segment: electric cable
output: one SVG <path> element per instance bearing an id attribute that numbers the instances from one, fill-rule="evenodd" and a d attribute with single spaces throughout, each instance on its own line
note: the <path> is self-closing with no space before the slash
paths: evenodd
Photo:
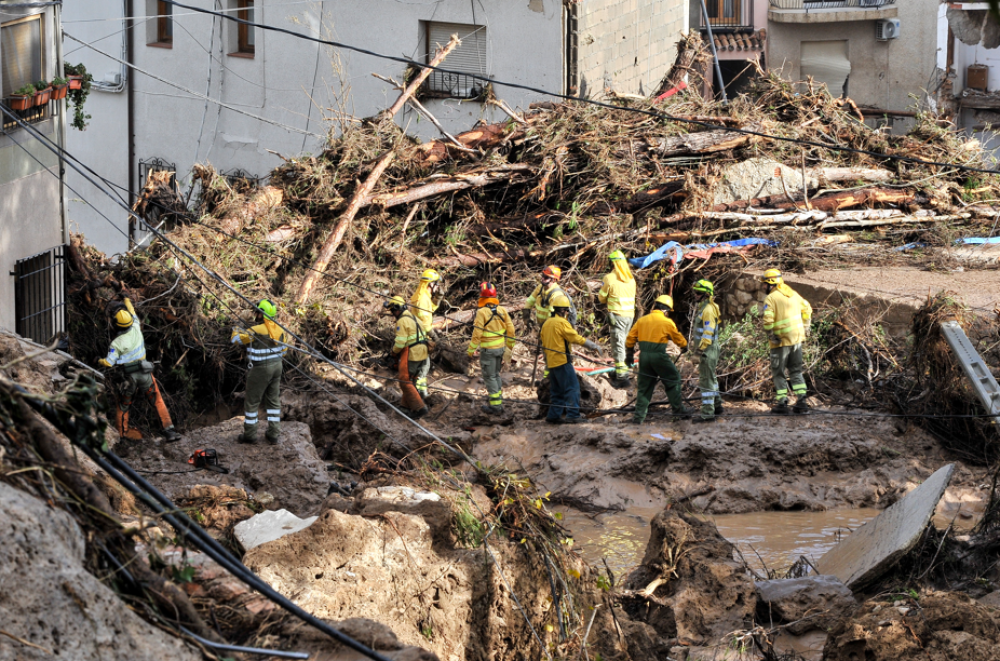
<path id="1" fill-rule="evenodd" d="M 952 163 L 933 161 L 895 154 L 888 154 L 862 149 L 825 144 L 813 141 L 774 135 L 742 128 L 728 127 L 701 120 L 674 116 L 658 111 L 620 106 L 578 96 L 555 92 L 524 84 L 498 80 L 485 76 L 417 62 L 407 57 L 389 55 L 368 49 L 304 34 L 289 29 L 254 22 L 206 9 L 184 4 L 173 0 L 162 0 L 168 4 L 201 13 L 219 16 L 231 21 L 261 29 L 289 35 L 297 38 L 348 50 L 377 58 L 447 74 L 465 76 L 492 85 L 525 91 L 570 101 L 574 101 L 614 110 L 631 112 L 665 120 L 697 126 L 710 130 L 723 130 L 741 134 L 845 153 L 865 155 L 880 159 L 891 160 L 918 165 L 959 168 L 965 171 L 998 175 L 1000 171 Z"/>

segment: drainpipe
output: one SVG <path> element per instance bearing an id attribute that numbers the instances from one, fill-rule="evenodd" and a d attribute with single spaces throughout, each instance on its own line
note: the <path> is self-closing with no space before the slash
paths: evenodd
<path id="1" fill-rule="evenodd" d="M 700 0 L 701 9 L 707 31 L 709 44 L 710 44 L 713 57 L 715 73 L 719 81 L 723 104 L 727 104 L 728 102 L 725 86 L 721 72 L 718 55 L 711 26 L 711 22 L 706 8 L 705 0 Z"/>
<path id="2" fill-rule="evenodd" d="M 128 181 L 129 191 L 137 191 L 136 181 L 137 177 L 136 170 L 134 126 L 134 77 L 128 76 L 126 87 L 128 162 Z M 125 5 L 127 29 L 126 52 L 125 58 L 129 70 L 134 63 L 134 41 L 135 23 L 133 19 L 133 0 L 126 0 Z M 130 216 L 128 223 L 128 250 L 133 247 L 136 228 L 134 218 Z"/>
<path id="3" fill-rule="evenodd" d="M 59 101 L 60 109 L 59 117 L 56 123 L 56 135 L 57 143 L 60 149 L 59 162 L 59 176 L 60 188 L 59 192 L 60 206 L 60 216 L 62 243 L 69 244 L 69 237 L 67 213 L 67 201 L 65 175 L 66 171 L 65 163 L 62 154 L 66 147 L 66 139 L 67 124 L 66 119 L 67 101 L 63 99 Z M 53 9 L 53 19 L 55 26 L 54 34 L 58 35 L 55 40 L 56 52 L 56 68 L 54 77 L 64 77 L 63 43 L 61 17 L 61 4 L 54 4 Z"/>

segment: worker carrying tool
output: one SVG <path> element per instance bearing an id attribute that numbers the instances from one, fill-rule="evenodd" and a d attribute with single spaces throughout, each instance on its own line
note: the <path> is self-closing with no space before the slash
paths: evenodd
<path id="1" fill-rule="evenodd" d="M 499 302 L 496 288 L 491 282 L 483 282 L 480 286 L 480 297 L 478 301 L 478 309 L 473 323 L 474 329 L 467 351 L 470 357 L 479 354 L 483 380 L 488 393 L 488 403 L 482 406 L 483 411 L 490 414 L 498 414 L 503 412 L 502 384 L 500 374 L 502 366 L 509 365 L 515 341 L 515 329 L 508 312 Z"/>
<path id="2" fill-rule="evenodd" d="M 629 386 L 628 374 L 631 365 L 626 363 L 625 358 L 626 351 L 625 342 L 634 320 L 636 297 L 636 283 L 624 254 L 618 249 L 608 255 L 613 269 L 603 277 L 603 285 L 598 294 L 599 302 L 607 305 L 612 353 L 615 363 L 615 376 L 611 384 L 619 389 Z"/>
<path id="3" fill-rule="evenodd" d="M 717 370 L 720 352 L 717 336 L 720 316 L 719 306 L 714 302 L 714 284 L 708 280 L 699 279 L 692 288 L 698 305 L 694 319 L 693 340 L 696 350 L 699 375 L 699 387 L 701 394 L 701 405 L 700 416 L 694 422 L 711 422 L 723 413 L 723 405 L 719 389 Z"/>
<path id="4" fill-rule="evenodd" d="M 433 329 L 433 314 L 439 307 L 443 299 L 443 282 L 439 273 L 432 269 L 427 269 L 421 275 L 418 286 L 410 300 L 410 306 L 411 313 L 421 324 L 427 346 L 433 348 L 438 336 Z M 430 370 L 430 359 L 424 360 L 414 383 L 423 400 L 428 398 L 427 380 Z"/>
<path id="5" fill-rule="evenodd" d="M 668 295 L 661 295 L 655 299 L 652 312 L 640 318 L 632 327 L 626 339 L 626 362 L 632 365 L 637 344 L 640 351 L 639 358 L 637 396 L 633 421 L 637 425 L 644 422 L 657 382 L 663 384 L 675 421 L 691 417 L 691 411 L 683 405 L 680 373 L 667 351 L 668 342 L 672 341 L 680 347 L 683 355 L 687 348 L 687 341 L 667 314 L 673 309 L 673 298 Z"/>
<path id="6" fill-rule="evenodd" d="M 231 335 L 231 343 L 246 347 L 249 361 L 245 391 L 245 417 L 243 431 L 236 440 L 242 443 L 256 443 L 259 410 L 262 400 L 265 406 L 267 423 L 266 440 L 271 444 L 278 444 L 280 429 L 280 382 L 283 370 L 283 357 L 288 348 L 285 333 L 274 320 L 277 313 L 276 305 L 268 299 L 262 299 L 255 308 L 256 325 L 248 330 L 234 328 Z"/>
<path id="7" fill-rule="evenodd" d="M 548 373 L 550 392 L 550 402 L 546 422 L 553 424 L 568 423 L 573 424 L 586 421 L 580 415 L 580 384 L 572 363 L 571 344 L 581 345 L 588 350 L 603 354 L 603 350 L 598 344 L 579 335 L 567 319 L 571 305 L 569 298 L 560 292 L 554 295 L 550 301 L 552 314 L 541 327 L 540 339 Z M 565 419 L 561 418 L 565 412 Z"/>
<path id="8" fill-rule="evenodd" d="M 391 352 L 398 361 L 398 377 L 402 394 L 402 406 L 408 409 L 411 417 L 417 419 L 427 414 L 429 410 L 414 383 L 421 373 L 427 374 L 429 369 L 428 338 L 423 326 L 414 313 L 408 310 L 405 302 L 401 296 L 393 296 L 382 305 L 396 319 L 396 336 Z"/>
<path id="9" fill-rule="evenodd" d="M 130 409 L 136 392 L 141 390 L 149 403 L 155 407 L 163 428 L 163 435 L 166 442 L 175 442 L 182 438 L 175 430 L 167 407 L 161 395 L 158 383 L 153 375 L 153 363 L 146 361 L 146 350 L 140 323 L 130 299 L 125 296 L 123 305 L 116 305 L 112 323 L 118 335 L 112 340 L 107 357 L 99 360 L 99 364 L 105 367 L 120 367 L 124 375 L 117 403 L 116 418 L 116 427 L 121 437 L 133 440 L 142 440 L 142 434 L 136 429 L 129 426 Z"/>
<path id="10" fill-rule="evenodd" d="M 776 392 L 775 396 L 776 402 L 772 408 L 773 412 L 784 415 L 789 413 L 788 398 L 789 383 L 796 398 L 794 413 L 806 413 L 809 408 L 807 401 L 807 388 L 803 374 L 802 343 L 808 335 L 811 322 L 812 309 L 809 303 L 783 281 L 780 269 L 767 269 L 760 280 L 767 285 L 768 294 L 764 302 L 763 327 L 768 336 L 770 351 L 770 367 Z"/>

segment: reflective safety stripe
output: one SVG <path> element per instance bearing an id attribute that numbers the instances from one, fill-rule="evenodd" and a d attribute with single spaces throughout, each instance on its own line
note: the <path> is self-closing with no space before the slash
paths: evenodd
<path id="1" fill-rule="evenodd" d="M 265 358 L 271 356 L 281 356 L 285 351 L 285 347 L 280 347 L 261 349 L 251 347 L 247 349 L 248 356 Z"/>
<path id="2" fill-rule="evenodd" d="M 614 313 L 629 312 L 633 312 L 635 307 L 635 298 L 624 297 L 620 297 L 609 295 L 607 299 L 607 305 L 608 311 Z"/>
<path id="3" fill-rule="evenodd" d="M 116 363 L 120 365 L 131 363 L 138 361 L 144 360 L 146 356 L 145 353 L 145 349 L 144 345 L 140 345 L 127 353 L 117 358 Z"/>
<path id="4" fill-rule="evenodd" d="M 807 391 L 807 386 L 804 384 L 793 384 L 792 389 L 794 393 L 799 394 L 803 393 Z"/>
<path id="5" fill-rule="evenodd" d="M 268 422 L 280 422 L 280 416 L 268 416 L 267 419 Z"/>
<path id="6" fill-rule="evenodd" d="M 498 392 L 489 396 L 489 403 L 492 405 L 498 405 L 502 404 L 502 392 Z"/>
<path id="7" fill-rule="evenodd" d="M 780 389 L 775 391 L 778 398 L 788 397 L 787 396 L 788 393 L 787 389 Z"/>
<path id="8" fill-rule="evenodd" d="M 256 422 L 258 417 L 258 413 L 245 412 L 245 419 L 248 424 L 252 424 Z"/>
<path id="9" fill-rule="evenodd" d="M 270 415 L 279 415 L 280 413 L 280 409 L 266 409 L 266 413 Z"/>
<path id="10" fill-rule="evenodd" d="M 764 325 L 764 330 L 774 332 L 780 334 L 793 325 L 793 324 L 803 327 L 803 317 L 799 314 L 775 322 L 769 325 L 767 324 Z"/>

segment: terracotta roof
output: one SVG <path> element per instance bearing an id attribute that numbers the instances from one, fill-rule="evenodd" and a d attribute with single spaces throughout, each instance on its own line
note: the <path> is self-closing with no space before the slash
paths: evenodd
<path id="1" fill-rule="evenodd" d="M 743 33 L 731 33 L 713 34 L 714 38 L 716 49 L 720 51 L 760 51 L 764 49 L 766 38 L 766 28 L 761 29 L 753 32 Z"/>

